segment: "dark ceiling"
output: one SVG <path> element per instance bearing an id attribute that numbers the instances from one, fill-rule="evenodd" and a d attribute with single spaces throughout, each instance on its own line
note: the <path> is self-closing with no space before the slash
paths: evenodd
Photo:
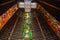
<path id="1" fill-rule="evenodd" d="M 41 1 L 46 1 L 46 2 L 54 5 L 58 7 L 60 7 L 60 0 L 43 0 Z M 11 1 L 13 0 L 0 0 L 0 4 L 6 2 Z M 14 0 L 17 1 L 25 1 L 23 0 Z M 38 0 L 34 0 L 32 1 L 36 1 Z"/>
<path id="2" fill-rule="evenodd" d="M 43 6 L 47 11 L 50 12 L 54 17 L 60 21 L 60 18 L 59 18 L 60 17 L 60 10 L 57 10 L 44 4 L 40 3 L 41 6 Z M 57 7 L 60 8 L 60 0 L 41 0 L 47 2 L 47 3 L 51 4 Z M 8 4 L 8 5 L 7 4 L 5 8 L 7 8 L 7 6 L 10 7 L 11 4 L 13 5 L 13 4 L 15 4 L 16 2 L 22 1 L 23 2 L 24 0 L 14 0 L 13 4 L 11 3 L 10 5 Z M 13 0 L 0 0 L 0 4 L 2 4 L 9 1 L 13 1 Z M 34 0 L 32 2 L 34 1 L 38 3 L 40 0 L 39 1 L 38 0 Z M 1 10 L 0 11 L 2 11 L 3 9 L 2 9 L 4 6 L 3 7 L 0 7 Z M 2 14 L 2 12 L 0 12 L 0 14 Z M 14 3 L 15 2 L 15 3 Z M 5 10 L 5 9 L 4 9 Z M 56 17 L 57 16 L 57 17 Z"/>
<path id="3" fill-rule="evenodd" d="M 0 4 L 4 3 L 5 2 L 12 1 L 10 0 L 0 0 Z"/>
<path id="4" fill-rule="evenodd" d="M 58 7 L 60 7 L 60 0 L 42 0 L 50 4 L 54 5 Z"/>

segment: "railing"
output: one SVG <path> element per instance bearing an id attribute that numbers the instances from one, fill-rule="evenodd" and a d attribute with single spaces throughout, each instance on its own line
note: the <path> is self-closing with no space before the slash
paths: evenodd
<path id="1" fill-rule="evenodd" d="M 18 9 L 18 8 L 17 4 L 13 6 L 7 11 L 0 16 L 0 31 L 8 21 L 14 14 Z"/>
<path id="2" fill-rule="evenodd" d="M 43 13 L 45 18 L 47 22 L 50 26 L 60 38 L 60 22 L 58 21 L 49 13 L 41 6 L 39 5 L 40 12 L 42 12 Z"/>

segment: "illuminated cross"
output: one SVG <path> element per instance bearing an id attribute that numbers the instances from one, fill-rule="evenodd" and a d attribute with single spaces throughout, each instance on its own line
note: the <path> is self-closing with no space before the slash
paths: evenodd
<path id="1" fill-rule="evenodd" d="M 31 8 L 36 8 L 37 4 L 38 3 L 33 2 L 35 3 L 31 3 L 31 0 L 24 0 L 24 2 L 19 2 L 19 8 L 24 8 L 25 10 L 25 12 L 30 12 L 31 10 Z"/>

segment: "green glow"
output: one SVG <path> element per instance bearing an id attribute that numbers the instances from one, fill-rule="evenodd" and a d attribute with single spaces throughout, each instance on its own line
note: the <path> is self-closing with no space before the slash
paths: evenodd
<path id="1" fill-rule="evenodd" d="M 57 24 L 57 20 L 55 18 L 54 23 L 55 24 Z"/>
<path id="2" fill-rule="evenodd" d="M 29 35 L 29 39 L 32 40 L 32 31 L 30 29 Z"/>
<path id="3" fill-rule="evenodd" d="M 23 40 L 27 40 L 26 39 L 28 40 L 32 40 L 32 30 L 30 29 L 30 25 L 28 25 L 32 23 L 32 20 L 30 18 L 30 11 L 29 13 L 25 13 L 24 16 L 25 22 L 23 26 L 23 38 L 24 36 Z M 27 38 L 28 38 L 29 39 L 27 39 Z"/>
<path id="4" fill-rule="evenodd" d="M 30 13 L 25 13 L 24 15 L 24 19 L 30 18 Z"/>
<path id="5" fill-rule="evenodd" d="M 27 39 L 32 40 L 32 31 L 30 29 L 29 33 L 27 33 L 29 37 L 29 38 Z M 24 37 L 26 34 L 25 32 L 25 34 Z M 25 37 L 24 38 L 25 40 Z"/>
<path id="6" fill-rule="evenodd" d="M 24 31 L 29 30 L 30 30 L 30 26 L 26 25 L 23 26 Z"/>
<path id="7" fill-rule="evenodd" d="M 27 33 L 29 37 L 29 40 L 32 40 L 32 32 L 30 28 L 30 26 L 26 25 L 24 25 L 23 30 L 24 28 L 23 32 L 23 36 L 27 35 L 26 34 L 27 29 L 29 32 Z M 24 39 L 25 39 L 25 38 L 24 37 Z"/>

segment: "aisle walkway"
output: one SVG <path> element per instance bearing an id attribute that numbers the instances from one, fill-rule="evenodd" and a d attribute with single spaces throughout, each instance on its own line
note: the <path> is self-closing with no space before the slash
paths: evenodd
<path id="1" fill-rule="evenodd" d="M 38 13 L 33 12 L 31 14 L 32 23 L 30 27 L 31 28 L 32 32 L 33 35 L 32 35 L 33 37 L 32 37 L 32 40 L 59 40 L 53 31 L 50 28 L 47 27 L 50 27 L 46 25 L 45 21 L 43 21 L 44 20 L 43 17 L 41 15 L 40 16 L 35 15 Z M 21 13 L 20 11 L 17 12 L 18 13 L 18 16 L 17 15 L 15 15 L 16 17 L 14 18 L 14 16 L 13 16 L 13 19 L 10 22 L 8 22 L 8 24 L 6 25 L 7 28 L 6 29 L 4 29 L 5 31 L 2 31 L 2 34 L 0 34 L 0 40 L 22 40 L 23 39 L 23 34 L 22 34 L 23 33 L 23 24 L 24 24 L 23 14 L 24 14 L 24 12 Z M 17 19 L 14 21 L 14 19 Z M 19 14 L 20 14 L 20 17 Z M 41 24 L 39 25 L 39 24 Z M 35 14 L 34 13 L 35 13 Z M 41 17 L 42 17 L 42 18 Z M 13 20 L 13 21 L 12 21 Z M 14 21 L 14 22 L 13 21 Z M 13 22 L 13 23 L 12 22 Z M 11 24 L 10 24 L 11 23 Z"/>

